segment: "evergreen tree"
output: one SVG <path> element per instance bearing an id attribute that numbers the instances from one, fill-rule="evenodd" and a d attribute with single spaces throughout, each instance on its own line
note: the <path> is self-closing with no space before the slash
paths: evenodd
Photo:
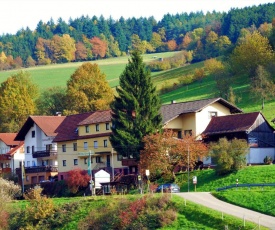
<path id="1" fill-rule="evenodd" d="M 110 138 L 113 147 L 119 154 L 127 157 L 132 156 L 138 160 L 139 160 L 140 149 L 143 149 L 143 145 L 142 140 L 145 135 L 150 134 L 160 129 L 161 127 L 160 100 L 156 93 L 156 89 L 153 84 L 151 79 L 150 72 L 146 69 L 141 56 L 137 51 L 133 51 L 126 67 L 120 78 L 120 85 L 117 89 L 118 96 L 116 96 L 114 102 L 110 105 L 113 112 L 112 117 L 112 134 Z"/>

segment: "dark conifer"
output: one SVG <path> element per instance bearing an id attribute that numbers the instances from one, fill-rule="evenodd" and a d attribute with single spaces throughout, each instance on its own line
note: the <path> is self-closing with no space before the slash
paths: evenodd
<path id="1" fill-rule="evenodd" d="M 128 157 L 132 155 L 134 158 L 139 159 L 139 151 L 143 148 L 142 139 L 147 134 L 155 132 L 161 128 L 161 122 L 162 118 L 160 112 L 160 101 L 158 96 L 156 93 L 156 89 L 152 82 L 150 72 L 146 69 L 141 56 L 137 51 L 133 51 L 124 72 L 120 75 L 120 84 L 117 90 L 118 96 L 116 96 L 114 101 L 111 106 L 113 112 L 112 119 L 112 129 L 113 133 L 110 138 L 112 145 L 117 152 L 122 155 Z"/>

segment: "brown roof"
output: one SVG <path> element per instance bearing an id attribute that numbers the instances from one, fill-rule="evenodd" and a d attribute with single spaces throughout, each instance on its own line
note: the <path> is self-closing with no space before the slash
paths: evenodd
<path id="1" fill-rule="evenodd" d="M 217 117 L 213 117 L 207 127 L 203 133 L 203 134 L 208 135 L 218 134 L 222 133 L 243 132 L 248 131 L 253 125 L 257 119 L 257 118 L 260 114 L 262 116 L 260 112 L 255 112 L 251 113 L 238 114 L 223 116 Z"/>
<path id="2" fill-rule="evenodd" d="M 8 146 L 14 146 L 19 145 L 20 141 L 16 141 L 14 140 L 17 134 L 18 133 L 0 133 L 0 140 L 1 140 Z"/>
<path id="3" fill-rule="evenodd" d="M 111 120 L 111 110 L 104 110 L 100 111 L 96 111 L 93 113 L 87 118 L 79 123 L 79 125 L 86 125 L 100 123 L 106 122 L 110 122 Z"/>
<path id="4" fill-rule="evenodd" d="M 15 154 L 17 150 L 21 148 L 24 144 L 23 140 L 22 142 L 19 142 L 19 143 L 16 147 L 11 149 L 10 151 L 5 154 L 7 154 L 11 156 Z"/>
<path id="5" fill-rule="evenodd" d="M 90 112 L 86 113 L 78 114 L 67 116 L 61 124 L 56 130 L 57 134 L 53 141 L 56 142 L 60 142 L 65 141 L 74 140 L 78 139 L 78 127 L 79 123 L 83 121 L 93 114 L 95 112 Z"/>
<path id="6" fill-rule="evenodd" d="M 24 140 L 27 133 L 33 125 L 34 123 L 44 132 L 46 136 L 56 136 L 57 133 L 55 131 L 57 128 L 63 121 L 66 117 L 64 116 L 29 116 L 27 120 L 24 124 L 21 129 L 18 133 L 15 139 L 16 140 L 22 141 Z"/>
<path id="7" fill-rule="evenodd" d="M 242 113 L 242 110 L 235 106 L 230 103 L 222 98 L 212 98 L 210 99 L 206 99 L 177 103 L 173 103 L 165 105 L 162 105 L 161 109 L 161 113 L 163 118 L 163 123 L 165 124 L 179 116 L 179 115 L 184 114 L 198 112 L 200 111 L 209 105 L 218 102 L 223 105 L 229 108 L 232 114 L 233 113 Z"/>

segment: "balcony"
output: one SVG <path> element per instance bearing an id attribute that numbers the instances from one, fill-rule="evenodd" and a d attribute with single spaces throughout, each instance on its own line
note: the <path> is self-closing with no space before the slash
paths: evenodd
<path id="1" fill-rule="evenodd" d="M 33 158 L 35 158 L 48 157 L 52 154 L 57 154 L 57 151 L 43 150 L 45 151 L 36 151 L 33 153 L 32 154 Z"/>
<path id="2" fill-rule="evenodd" d="M 0 154 L 0 161 L 9 160 L 11 160 L 11 156 L 7 154 Z"/>
<path id="3" fill-rule="evenodd" d="M 47 172 L 58 172 L 58 167 L 56 166 L 34 166 L 32 167 L 25 167 L 25 172 L 26 174 L 31 173 Z M 21 168 L 16 168 L 16 174 L 21 174 Z"/>
<path id="4" fill-rule="evenodd" d="M 3 173 L 11 173 L 11 171 L 12 173 L 11 168 L 0 168 L 0 174 Z"/>
<path id="5" fill-rule="evenodd" d="M 135 158 L 123 158 L 122 161 L 122 166 L 129 166 L 127 167 L 132 166 L 137 166 L 138 164 L 138 163 Z"/>

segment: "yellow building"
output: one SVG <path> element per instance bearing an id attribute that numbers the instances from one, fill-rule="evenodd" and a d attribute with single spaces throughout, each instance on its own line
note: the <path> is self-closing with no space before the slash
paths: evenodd
<path id="1" fill-rule="evenodd" d="M 112 147 L 109 138 L 111 134 L 111 110 L 106 110 L 102 111 L 97 111 L 74 115 L 67 116 L 65 120 L 61 124 L 56 131 L 58 133 L 54 140 L 52 140 L 58 144 L 58 156 L 59 180 L 66 179 L 68 171 L 78 168 L 92 172 L 92 175 L 101 169 L 103 169 L 109 173 L 110 173 L 112 179 L 121 174 L 128 174 L 128 167 L 123 167 L 121 163 L 122 157 L 115 152 Z M 90 160 L 92 164 L 88 164 Z"/>

